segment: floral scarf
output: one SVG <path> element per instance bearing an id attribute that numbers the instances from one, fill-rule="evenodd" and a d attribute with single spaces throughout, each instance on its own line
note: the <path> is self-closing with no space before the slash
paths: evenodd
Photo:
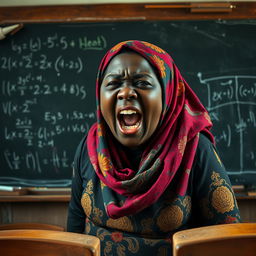
<path id="1" fill-rule="evenodd" d="M 131 40 L 119 43 L 107 52 L 100 65 L 96 85 L 97 111 L 97 123 L 94 124 L 89 131 L 87 139 L 87 145 L 89 157 L 97 175 L 101 182 L 101 187 L 103 199 L 106 211 L 109 217 L 116 218 L 135 214 L 155 203 L 178 174 L 179 178 L 178 184 L 173 184 L 177 194 L 183 196 L 186 192 L 190 173 L 198 144 L 199 136 L 199 132 L 205 132 L 214 144 L 213 137 L 209 130 L 212 125 L 211 121 L 207 112 L 195 94 L 181 75 L 169 54 L 160 48 L 147 42 Z M 143 56 L 157 70 L 159 79 L 162 85 L 163 103 L 163 110 L 157 130 L 146 145 L 143 152 L 139 166 L 137 170 L 132 169 L 126 154 L 117 145 L 114 139 L 109 139 L 110 134 L 101 112 L 99 103 L 101 79 L 107 66 L 113 57 L 120 53 L 125 47 Z M 120 202 L 116 193 L 123 196 Z"/>

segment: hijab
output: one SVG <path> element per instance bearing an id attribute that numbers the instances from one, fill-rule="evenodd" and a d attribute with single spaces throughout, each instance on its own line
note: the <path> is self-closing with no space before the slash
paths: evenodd
<path id="1" fill-rule="evenodd" d="M 210 140 L 214 143 L 213 135 L 209 131 L 212 125 L 210 118 L 206 110 L 198 98 L 181 75 L 173 60 L 169 54 L 159 47 L 148 42 L 133 40 L 129 40 L 120 43 L 111 48 L 102 59 L 97 76 L 96 83 L 97 121 L 89 130 L 87 138 L 87 148 L 90 161 L 101 183 L 102 195 L 106 211 L 109 217 L 114 218 L 119 218 L 124 216 L 133 215 L 154 204 L 163 194 L 169 186 L 173 185 L 177 194 L 181 196 L 185 195 L 187 189 L 190 172 L 193 164 L 199 139 L 199 133 L 202 132 L 208 136 Z M 153 66 L 162 86 L 162 94 L 163 108 L 158 127 L 153 135 L 145 145 L 142 150 L 140 162 L 138 168 L 134 169 L 130 163 L 132 160 L 120 146 L 116 140 L 112 137 L 101 113 L 99 100 L 101 82 L 105 71 L 112 58 L 125 50 L 134 51 L 142 56 Z M 177 182 L 176 176 L 179 176 L 178 184 L 172 184 Z"/>

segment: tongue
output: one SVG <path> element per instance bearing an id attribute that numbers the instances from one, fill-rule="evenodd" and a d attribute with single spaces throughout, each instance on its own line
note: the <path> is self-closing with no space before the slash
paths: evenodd
<path id="1" fill-rule="evenodd" d="M 123 115 L 123 121 L 126 126 L 132 126 L 136 124 L 140 119 L 140 118 L 139 114 L 133 114 L 131 115 Z"/>

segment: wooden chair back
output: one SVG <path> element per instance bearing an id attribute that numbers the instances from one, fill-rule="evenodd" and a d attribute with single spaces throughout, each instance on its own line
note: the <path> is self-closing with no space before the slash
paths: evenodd
<path id="1" fill-rule="evenodd" d="M 11 223 L 7 224 L 4 224 L 0 225 L 0 230 L 4 230 L 21 229 L 32 229 L 49 230 L 64 231 L 64 228 L 60 226 L 56 225 L 47 224 L 41 223 Z"/>
<path id="2" fill-rule="evenodd" d="M 99 238 L 93 236 L 68 232 L 48 230 L 18 229 L 20 230 L 0 230 L 0 241 L 1 255 L 10 256 L 25 256 L 29 255 L 44 256 L 100 256 L 100 242 Z"/>
<path id="3" fill-rule="evenodd" d="M 256 223 L 237 223 L 235 224 L 229 224 L 208 226 L 204 227 L 185 230 L 177 232 L 173 235 L 173 256 L 226 256 L 230 255 L 235 256 L 256 256 Z"/>

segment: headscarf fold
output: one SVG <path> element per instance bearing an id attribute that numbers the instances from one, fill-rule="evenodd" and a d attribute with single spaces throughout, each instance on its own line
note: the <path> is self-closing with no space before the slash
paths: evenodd
<path id="1" fill-rule="evenodd" d="M 102 194 L 106 211 L 109 217 L 116 218 L 135 214 L 155 203 L 178 174 L 178 184 L 173 184 L 178 195 L 184 196 L 187 189 L 190 171 L 192 167 L 198 143 L 200 132 L 204 132 L 214 144 L 213 136 L 209 131 L 212 125 L 209 115 L 195 94 L 181 75 L 169 54 L 157 46 L 143 41 L 130 40 L 119 43 L 108 51 L 101 62 L 96 82 L 97 122 L 93 125 L 89 131 L 87 139 L 87 146 L 90 159 L 95 171 L 101 182 Z M 145 145 L 140 162 L 139 168 L 134 171 L 129 163 L 133 159 L 128 159 L 124 151 L 120 150 L 115 139 L 108 139 L 110 135 L 106 133 L 108 129 L 101 112 L 99 103 L 100 95 L 100 88 L 103 74 L 113 57 L 117 55 L 125 49 L 128 49 L 139 54 L 147 60 L 155 69 L 162 86 L 163 111 L 159 123 L 158 127 L 154 134 Z M 122 200 L 118 199 L 118 194 L 122 196 Z"/>

